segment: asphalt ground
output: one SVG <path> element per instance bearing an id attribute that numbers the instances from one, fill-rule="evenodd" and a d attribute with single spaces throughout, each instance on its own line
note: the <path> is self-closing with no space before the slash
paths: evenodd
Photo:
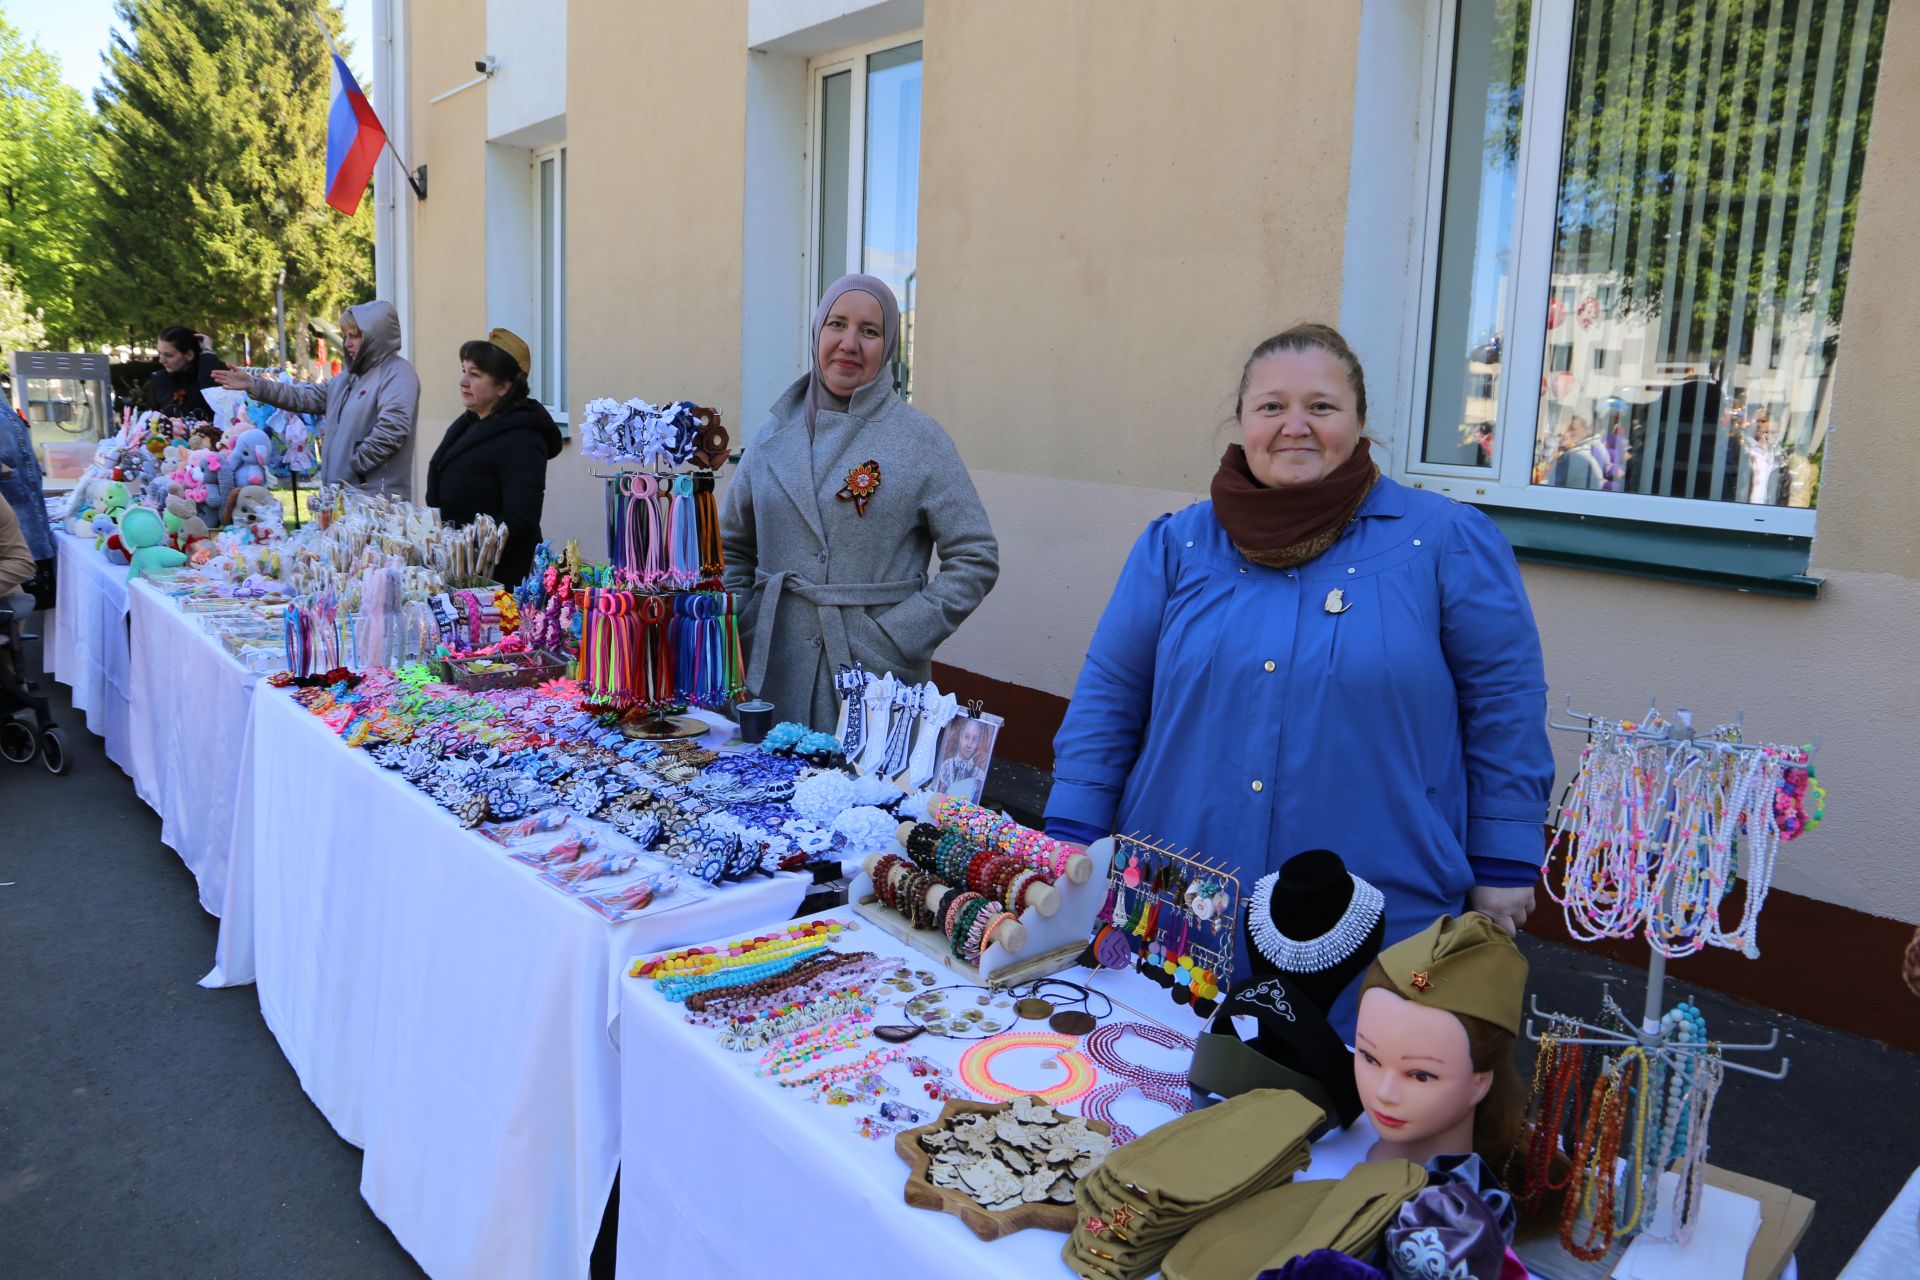
<path id="1" fill-rule="evenodd" d="M 75 768 L 65 778 L 0 763 L 0 1277 L 383 1277 L 421 1274 L 358 1195 L 360 1152 L 337 1137 L 307 1098 L 261 1018 L 252 988 L 205 990 L 195 984 L 211 964 L 218 923 L 199 908 L 192 876 L 159 839 L 159 822 L 71 708 L 65 686 L 47 686 L 75 747 Z M 1779 1025 L 1792 1073 L 1781 1083 L 1731 1076 L 1711 1127 L 1714 1163 L 1792 1187 L 1819 1205 L 1798 1257 L 1803 1278 L 1834 1277 L 1920 1159 L 1920 1060 L 1886 1047 L 1675 984 L 1700 1005 L 1716 1038 L 1764 1039 L 1763 1024 Z M 1623 1003 L 1636 1008 L 1642 976 L 1576 949 L 1525 938 L 1537 998 L 1550 1009 L 1596 1014 L 1602 981 L 1612 981 Z M 1015 809 L 1030 809 L 1037 780 L 997 769 L 994 786 Z"/>

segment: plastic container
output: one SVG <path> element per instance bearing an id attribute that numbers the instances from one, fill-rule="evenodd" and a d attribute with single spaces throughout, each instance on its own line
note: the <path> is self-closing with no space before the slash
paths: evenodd
<path id="1" fill-rule="evenodd" d="M 93 461 L 98 441 L 45 441 L 37 443 L 46 479 L 71 480 L 80 478 Z"/>

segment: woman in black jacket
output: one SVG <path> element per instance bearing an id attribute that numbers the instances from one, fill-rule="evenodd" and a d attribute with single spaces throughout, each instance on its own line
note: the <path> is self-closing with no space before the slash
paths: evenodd
<path id="1" fill-rule="evenodd" d="M 211 421 L 214 415 L 200 391 L 217 385 L 211 374 L 228 367 L 203 346 L 199 334 L 184 325 L 172 325 L 161 332 L 157 344 L 160 367 L 149 377 L 145 392 L 146 406 L 169 416 Z"/>
<path id="2" fill-rule="evenodd" d="M 561 453 L 562 436 L 546 410 L 529 394 L 530 351 L 520 337 L 496 327 L 485 341 L 470 341 L 461 346 L 461 397 L 468 410 L 453 422 L 430 459 L 425 500 L 453 524 L 464 524 L 483 513 L 505 524 L 509 535 L 494 577 L 509 587 L 519 584 L 530 570 L 534 550 L 539 541 L 547 462 Z"/>

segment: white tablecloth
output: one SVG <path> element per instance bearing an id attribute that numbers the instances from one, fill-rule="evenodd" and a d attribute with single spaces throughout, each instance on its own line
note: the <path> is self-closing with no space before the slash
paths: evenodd
<path id="1" fill-rule="evenodd" d="M 1841 1280 L 1908 1280 L 1920 1272 L 1920 1187 L 1920 1170 L 1916 1170 L 1859 1247 L 1841 1274 Z"/>
<path id="2" fill-rule="evenodd" d="M 360 1191 L 430 1276 L 584 1277 L 620 1152 L 617 974 L 633 954 L 783 922 L 802 900 L 809 879 L 791 874 L 727 889 L 698 905 L 613 926 L 546 886 L 405 782 L 339 742 L 327 726 L 279 691 L 263 687 L 252 703 L 246 771 L 221 922 L 218 964 L 203 986 L 257 982 L 262 1012 L 307 1092 L 342 1137 L 366 1150 Z"/>
<path id="3" fill-rule="evenodd" d="M 129 703 L 132 689 L 127 625 L 128 603 L 127 567 L 110 565 L 91 539 L 57 532 L 56 541 L 57 600 L 46 653 L 49 671 L 57 680 L 71 687 L 73 705 L 85 715 L 87 727 L 104 740 L 106 753 L 114 763 L 130 772 Z"/>
<path id="4" fill-rule="evenodd" d="M 681 1007 L 655 994 L 650 981 L 621 978 L 623 1148 L 617 1275 L 623 1280 L 673 1276 L 762 1280 L 770 1276 L 862 1276 L 944 1280 L 1072 1275 L 1060 1258 L 1065 1235 L 1033 1228 L 983 1243 L 954 1215 L 909 1207 L 902 1198 L 908 1170 L 889 1137 L 870 1141 L 854 1132 L 861 1111 L 815 1103 L 754 1074 L 758 1055 L 722 1049 L 713 1030 L 686 1023 Z M 1071 969 L 1060 977 L 1089 984 L 1185 1035 L 1197 1034 L 1202 1022 L 1143 976 Z M 1375 1136 L 1365 1122 L 1321 1142 L 1304 1177 L 1341 1177 L 1363 1155 Z M 941 984 L 963 981 L 863 920 L 845 948 L 899 956 L 907 968 L 938 973 Z M 1145 1067 L 1184 1072 L 1191 1054 L 1130 1037 L 1123 1042 L 1124 1055 Z M 1171 1111 L 1131 1094 L 1114 1105 L 1114 1117 L 1140 1132 L 1173 1117 Z M 1039 1068 L 1039 1050 L 994 1069 L 1010 1081 L 1044 1087 L 1061 1079 Z M 908 1052 L 957 1068 L 965 1043 L 923 1035 L 908 1043 Z M 884 1074 L 902 1090 L 896 1099 L 934 1116 L 942 1105 L 927 1099 L 904 1069 L 894 1064 Z M 1130 1008 L 1117 1007 L 1111 1020 L 1141 1021 Z M 810 918 L 858 920 L 850 911 Z M 1045 1031 L 1045 1023 L 1022 1022 L 1018 1029 Z"/>
<path id="5" fill-rule="evenodd" d="M 147 582 L 135 582 L 128 594 L 132 633 L 131 690 L 129 769 L 138 795 L 162 817 L 161 839 L 178 853 L 197 879 L 202 908 L 217 916 L 222 911 L 250 704 L 261 677 L 236 660 L 168 597 Z"/>

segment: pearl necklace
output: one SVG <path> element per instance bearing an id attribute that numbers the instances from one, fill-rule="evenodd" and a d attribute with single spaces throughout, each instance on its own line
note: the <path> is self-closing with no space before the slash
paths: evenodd
<path id="1" fill-rule="evenodd" d="M 1384 910 L 1384 898 L 1381 890 L 1349 872 L 1353 893 L 1347 909 L 1329 931 L 1318 937 L 1299 941 L 1281 933 L 1272 921 L 1271 902 L 1279 872 L 1271 872 L 1255 881 L 1249 917 L 1249 931 L 1256 948 L 1283 973 L 1315 973 L 1329 969 L 1354 954 L 1367 939 Z"/>

